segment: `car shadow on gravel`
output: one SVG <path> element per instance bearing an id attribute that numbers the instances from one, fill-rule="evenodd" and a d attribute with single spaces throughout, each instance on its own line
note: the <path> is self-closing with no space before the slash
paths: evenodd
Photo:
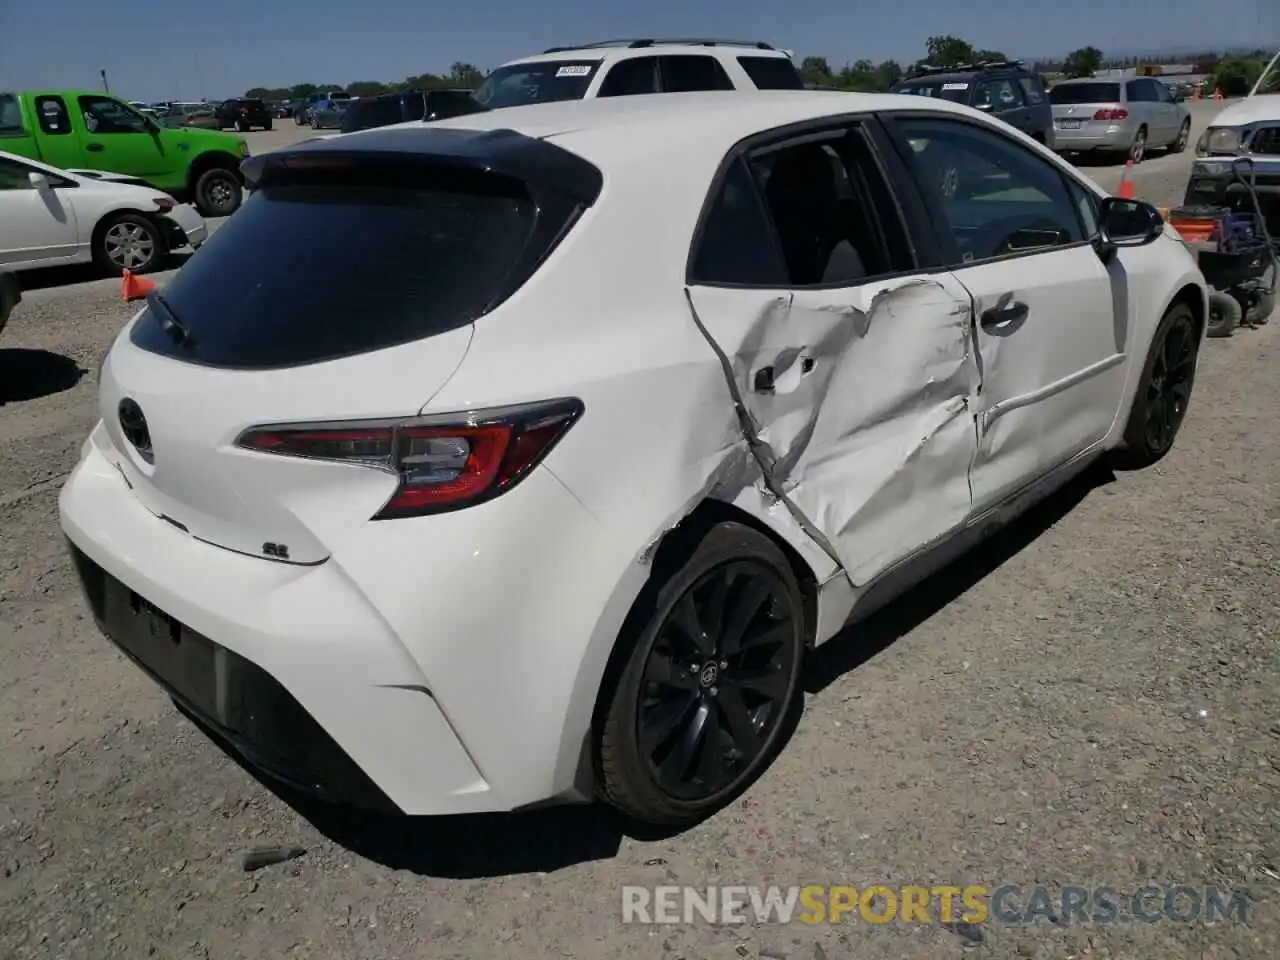
<path id="1" fill-rule="evenodd" d="M 817 693 L 868 661 L 941 610 L 1015 556 L 1067 515 L 1094 490 L 1114 482 L 1116 478 L 1111 466 L 1100 462 L 1088 468 L 1070 482 L 1017 519 L 977 544 L 923 582 L 819 647 L 808 660 L 802 682 L 807 693 Z"/>
<path id="2" fill-rule="evenodd" d="M 82 368 L 70 357 L 40 349 L 14 348 L 0 348 L 0 406 L 13 402 L 34 400 L 73 388 L 88 371 Z"/>

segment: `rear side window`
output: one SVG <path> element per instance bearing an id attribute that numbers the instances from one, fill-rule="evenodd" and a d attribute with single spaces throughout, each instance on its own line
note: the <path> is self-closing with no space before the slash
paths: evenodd
<path id="1" fill-rule="evenodd" d="M 608 97 L 650 94 L 658 92 L 657 71 L 657 57 L 637 57 L 618 61 L 612 65 L 605 77 L 598 94 L 599 97 Z"/>
<path id="2" fill-rule="evenodd" d="M 179 347 L 152 317 L 141 316 L 132 333 L 133 342 L 144 349 L 200 364 L 233 368 L 263 368 L 299 365 L 376 350 L 421 339 L 465 325 L 485 311 L 516 264 L 534 227 L 536 208 L 519 182 L 483 175 L 416 169 L 386 173 L 372 169 L 355 184 L 341 182 L 351 171 L 338 171 L 326 180 L 261 186 L 169 283 L 164 297 L 193 340 Z"/>
<path id="3" fill-rule="evenodd" d="M 745 161 L 740 156 L 727 171 L 720 194 L 706 216 L 691 269 L 692 283 L 785 287 L 787 283 L 786 271 L 771 225 Z"/>
<path id="4" fill-rule="evenodd" d="M 43 133 L 52 136 L 66 135 L 70 134 L 71 130 L 67 108 L 62 98 L 57 96 L 42 96 L 35 99 L 35 108 L 38 122 Z"/>
<path id="5" fill-rule="evenodd" d="M 1046 99 L 1044 89 L 1038 78 L 1032 77 L 1019 77 L 1018 80 L 1026 100 L 1028 104 L 1035 105 L 1044 103 Z"/>
<path id="6" fill-rule="evenodd" d="M 20 108 L 16 95 L 0 93 L 0 136 L 16 136 L 24 133 Z"/>
<path id="7" fill-rule="evenodd" d="M 1109 103 L 1120 101 L 1120 87 L 1118 83 L 1091 82 L 1087 83 L 1071 83 L 1050 87 L 1049 98 L 1051 103 L 1063 105 L 1070 104 Z"/>
<path id="8" fill-rule="evenodd" d="M 733 84 L 721 65 L 714 57 L 699 55 L 671 55 L 660 57 L 660 67 L 662 79 L 662 90 L 669 93 L 702 91 L 733 90 Z"/>
<path id="9" fill-rule="evenodd" d="M 763 90 L 778 89 L 804 89 L 804 82 L 794 64 L 788 57 L 739 56 L 738 61 L 756 88 Z"/>

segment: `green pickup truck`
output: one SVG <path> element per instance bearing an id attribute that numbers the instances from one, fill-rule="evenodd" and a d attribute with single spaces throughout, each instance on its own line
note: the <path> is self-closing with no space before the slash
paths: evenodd
<path id="1" fill-rule="evenodd" d="M 227 216 L 239 207 L 243 195 L 239 163 L 250 153 L 241 136 L 206 130 L 168 128 L 116 98 L 97 91 L 60 91 L 0 92 L 0 150 L 67 170 L 95 170 L 132 176 L 185 201 L 190 201 L 207 217 Z"/>

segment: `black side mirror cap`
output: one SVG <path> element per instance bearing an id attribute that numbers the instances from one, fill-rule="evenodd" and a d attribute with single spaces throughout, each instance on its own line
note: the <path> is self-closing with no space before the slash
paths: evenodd
<path id="1" fill-rule="evenodd" d="M 1165 224 L 1160 212 L 1153 205 L 1137 199 L 1114 197 L 1107 197 L 1100 204 L 1098 210 L 1098 232 L 1094 239 L 1095 248 L 1104 261 L 1109 261 L 1117 249 L 1124 247 L 1136 247 L 1148 245 L 1163 235 Z"/>

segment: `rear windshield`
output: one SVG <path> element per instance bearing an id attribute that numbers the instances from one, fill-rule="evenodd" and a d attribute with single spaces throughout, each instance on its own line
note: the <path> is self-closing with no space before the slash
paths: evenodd
<path id="1" fill-rule="evenodd" d="M 575 100 L 583 98 L 599 65 L 599 61 L 547 61 L 512 65 L 499 68 L 489 75 L 475 95 L 477 102 L 490 109 L 557 101 Z"/>
<path id="2" fill-rule="evenodd" d="M 966 79 L 939 79 L 921 80 L 906 82 L 895 88 L 895 92 L 906 94 L 938 98 L 962 104 L 968 104 L 971 91 L 971 83 Z"/>
<path id="3" fill-rule="evenodd" d="M 760 90 L 783 89 L 804 89 L 804 82 L 794 64 L 788 57 L 739 56 L 738 61 L 755 86 Z"/>
<path id="4" fill-rule="evenodd" d="M 130 337 L 138 347 L 191 362 L 227 368 L 272 368 L 318 362 L 422 339 L 465 325 L 484 311 L 517 261 L 534 225 L 535 207 L 518 183 L 482 175 L 446 175 L 417 168 L 411 175 L 368 177 L 372 185 L 345 185 L 336 174 L 329 182 L 263 186 L 214 234 L 162 291 L 165 299 L 192 339 L 179 347 L 152 316 L 140 317 Z"/>
<path id="5" fill-rule="evenodd" d="M 1119 83 L 1089 82 L 1091 83 L 1070 83 L 1051 87 L 1049 91 L 1050 102 L 1054 104 L 1082 104 L 1116 102 L 1121 98 Z"/>

